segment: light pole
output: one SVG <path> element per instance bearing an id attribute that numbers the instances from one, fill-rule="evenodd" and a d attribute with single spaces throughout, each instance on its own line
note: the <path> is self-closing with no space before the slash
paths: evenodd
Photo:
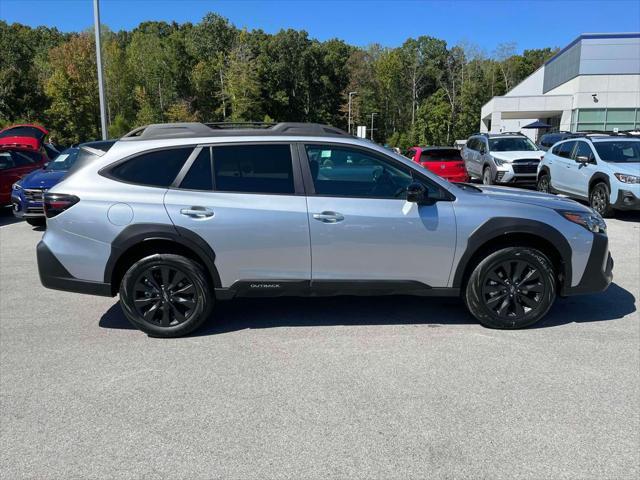
<path id="1" fill-rule="evenodd" d="M 351 121 L 352 101 L 352 96 L 357 94 L 356 90 L 348 93 L 348 133 L 351 133 Z"/>
<path id="2" fill-rule="evenodd" d="M 372 112 L 371 115 L 371 127 L 370 138 L 372 142 L 373 140 L 374 122 L 374 116 L 378 114 L 378 112 Z"/>
<path id="3" fill-rule="evenodd" d="M 102 135 L 102 139 L 104 140 L 108 139 L 106 106 L 106 101 L 104 85 L 103 70 L 101 52 L 101 33 L 99 7 L 99 0 L 93 0 L 94 12 L 94 25 L 95 33 L 96 55 L 98 82 L 101 123 Z"/>

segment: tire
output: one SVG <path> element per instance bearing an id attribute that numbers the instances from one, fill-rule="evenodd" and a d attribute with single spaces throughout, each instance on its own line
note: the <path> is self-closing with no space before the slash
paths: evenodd
<path id="1" fill-rule="evenodd" d="M 484 258 L 475 268 L 471 274 L 464 291 L 466 307 L 482 325 L 489 328 L 506 329 L 516 329 L 531 326 L 545 316 L 555 300 L 556 294 L 556 276 L 551 261 L 541 252 L 532 248 L 516 247 L 509 247 L 497 251 Z"/>
<path id="2" fill-rule="evenodd" d="M 120 287 L 120 302 L 127 319 L 136 327 L 151 336 L 168 338 L 187 335 L 202 325 L 210 315 L 214 301 L 212 291 L 203 268 L 197 263 L 180 255 L 168 254 L 155 254 L 139 260 L 128 269 L 123 278 Z"/>
<path id="3" fill-rule="evenodd" d="M 590 192 L 589 199 L 590 206 L 604 218 L 609 218 L 614 216 L 614 210 L 611 206 L 610 201 L 610 192 L 608 186 L 603 181 L 593 186 Z"/>
<path id="4" fill-rule="evenodd" d="M 491 168 L 487 166 L 487 167 L 484 168 L 482 178 L 482 183 L 485 185 L 492 185 L 493 183 L 493 179 L 491 173 Z"/>
<path id="5" fill-rule="evenodd" d="M 537 184 L 537 189 L 539 192 L 548 193 L 552 193 L 551 188 L 550 175 L 546 173 L 542 173 L 539 178 Z"/>
<path id="6" fill-rule="evenodd" d="M 42 217 L 36 217 L 34 218 L 27 218 L 25 219 L 28 224 L 34 227 L 41 227 L 46 225 L 46 218 Z"/>

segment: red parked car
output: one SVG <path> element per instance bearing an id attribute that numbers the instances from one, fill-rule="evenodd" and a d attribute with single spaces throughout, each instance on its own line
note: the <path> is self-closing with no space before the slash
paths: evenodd
<path id="1" fill-rule="evenodd" d="M 14 125 L 0 131 L 0 207 L 11 203 L 11 196 L 12 184 L 31 171 L 41 168 L 49 161 L 43 144 L 48 131 L 42 127 L 35 125 Z"/>
<path id="2" fill-rule="evenodd" d="M 32 171 L 43 167 L 49 160 L 43 152 L 30 149 L 11 147 L 5 147 L 0 144 L 0 207 L 11 203 L 11 197 L 12 185 L 21 178 Z"/>
<path id="3" fill-rule="evenodd" d="M 410 147 L 404 155 L 431 171 L 451 182 L 468 182 L 470 178 L 467 171 L 459 150 L 453 147 Z"/>

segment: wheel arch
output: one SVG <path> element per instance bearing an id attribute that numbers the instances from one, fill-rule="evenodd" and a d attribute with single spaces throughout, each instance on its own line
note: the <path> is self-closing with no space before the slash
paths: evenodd
<path id="1" fill-rule="evenodd" d="M 215 254 L 206 241 L 192 231 L 172 225 L 154 224 L 135 224 L 127 227 L 113 240 L 111 247 L 111 253 L 105 267 L 104 278 L 105 283 L 110 283 L 113 295 L 118 292 L 121 281 L 126 271 L 132 263 L 148 255 L 156 253 L 172 253 L 182 255 L 199 263 L 203 266 L 213 288 L 221 287 L 220 277 L 215 266 Z"/>
<path id="2" fill-rule="evenodd" d="M 571 264 L 571 248 L 567 240 L 559 231 L 547 224 L 538 221 L 518 218 L 501 217 L 491 219 L 473 232 L 469 238 L 466 249 L 459 261 L 454 272 L 453 287 L 463 289 L 471 273 L 481 260 L 491 253 L 505 247 L 516 246 L 535 248 L 539 250 L 549 257 L 556 271 L 561 292 L 571 284 L 572 273 Z"/>
<path id="3" fill-rule="evenodd" d="M 590 194 L 594 186 L 598 183 L 605 183 L 611 194 L 611 185 L 609 177 L 607 174 L 601 172 L 597 172 L 593 174 L 589 181 L 588 196 Z"/>

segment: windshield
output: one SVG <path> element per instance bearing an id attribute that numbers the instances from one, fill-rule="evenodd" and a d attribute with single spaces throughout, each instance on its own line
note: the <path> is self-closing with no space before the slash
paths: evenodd
<path id="1" fill-rule="evenodd" d="M 504 138 L 497 138 L 489 139 L 489 150 L 495 152 L 518 151 L 536 151 L 538 149 L 532 141 L 527 138 L 521 137 L 508 137 Z"/>
<path id="2" fill-rule="evenodd" d="M 78 148 L 69 148 L 58 155 L 54 160 L 50 161 L 45 170 L 56 171 L 63 170 L 67 170 L 74 164 L 77 159 L 78 155 Z"/>
<path id="3" fill-rule="evenodd" d="M 606 162 L 621 163 L 629 163 L 640 162 L 640 140 L 635 140 L 631 141 L 606 141 L 592 142 L 600 158 L 601 159 Z"/>

